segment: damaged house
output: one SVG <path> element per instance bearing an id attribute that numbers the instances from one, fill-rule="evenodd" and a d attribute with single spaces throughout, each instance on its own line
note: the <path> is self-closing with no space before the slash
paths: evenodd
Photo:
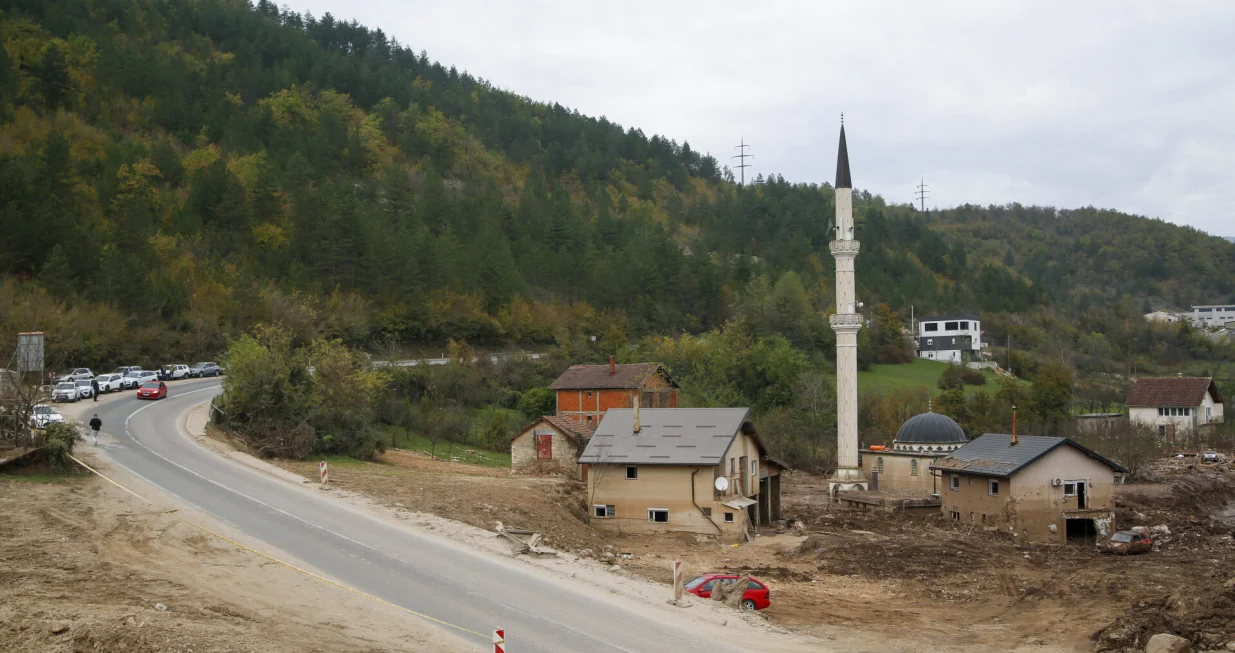
<path id="1" fill-rule="evenodd" d="M 583 422 L 568 417 L 556 416 L 542 416 L 532 421 L 512 437 L 511 444 L 512 470 L 517 473 L 534 474 L 560 474 L 582 479 L 582 469 L 578 462 L 579 455 L 593 434 L 593 429 Z"/>
<path id="2" fill-rule="evenodd" d="M 758 526 L 769 526 L 780 520 L 781 478 L 782 464 L 768 457 L 748 419 L 749 408 L 678 408 L 640 409 L 637 402 L 634 409 L 609 408 L 579 460 L 586 467 L 587 493 L 593 527 L 624 532 L 686 531 L 717 536 L 723 540 L 736 541 L 752 536 Z"/>
<path id="3" fill-rule="evenodd" d="M 941 510 L 946 518 L 995 525 L 1029 541 L 1092 541 L 1115 531 L 1114 488 L 1117 474 L 1128 473 L 1122 466 L 1067 438 L 1056 437 L 985 434 L 935 461 L 929 468 L 940 477 Z"/>

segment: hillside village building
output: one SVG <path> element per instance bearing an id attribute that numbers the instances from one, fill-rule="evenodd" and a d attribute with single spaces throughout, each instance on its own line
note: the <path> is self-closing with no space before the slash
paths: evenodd
<path id="1" fill-rule="evenodd" d="M 1180 318 L 1177 314 L 1165 311 L 1159 310 L 1144 315 L 1145 321 L 1173 324 L 1179 322 Z"/>
<path id="2" fill-rule="evenodd" d="M 974 360 L 980 359 L 982 346 L 980 316 L 972 314 L 955 314 L 929 317 L 919 319 L 918 328 L 917 349 L 919 358 L 943 361 L 960 364 L 967 358 Z"/>
<path id="3" fill-rule="evenodd" d="M 1177 377 L 1173 378 L 1141 378 L 1136 380 L 1125 402 L 1129 408 L 1129 419 L 1131 423 L 1155 427 L 1162 438 L 1169 441 L 1181 435 L 1224 422 L 1223 401 L 1216 384 L 1211 377 Z"/>
<path id="4" fill-rule="evenodd" d="M 1195 326 L 1199 328 L 1223 328 L 1229 323 L 1235 323 L 1235 304 L 1226 304 L 1224 305 L 1213 305 L 1191 306 L 1191 312 L 1182 314 Z"/>
<path id="5" fill-rule="evenodd" d="M 684 531 L 712 535 L 728 541 L 739 541 L 758 528 L 780 521 L 781 479 L 782 464 L 768 457 L 748 419 L 749 408 L 708 408 L 630 409 L 612 408 L 606 414 L 578 461 L 586 466 L 587 494 L 591 515 L 590 524 L 598 528 L 623 532 Z"/>
<path id="6" fill-rule="evenodd" d="M 593 428 L 600 422 L 606 411 L 612 408 L 633 408 L 635 397 L 639 397 L 641 408 L 672 408 L 678 406 L 678 385 L 659 363 L 617 364 L 612 356 L 608 365 L 574 365 L 567 369 L 550 387 L 556 394 L 556 415 L 576 419 Z"/>
<path id="7" fill-rule="evenodd" d="M 1128 473 L 1122 466 L 1066 438 L 985 434 L 937 460 L 930 468 L 941 477 L 942 514 L 954 520 L 994 525 L 1028 541 L 1093 541 L 1116 531 L 1114 491 L 1116 474 Z"/>
<path id="8" fill-rule="evenodd" d="M 593 434 L 593 429 L 582 422 L 573 418 L 560 416 L 542 416 L 531 422 L 511 439 L 512 471 L 533 474 L 563 474 L 582 479 L 583 468 L 578 462 L 578 458 Z"/>
<path id="9" fill-rule="evenodd" d="M 964 445 L 967 439 L 961 427 L 948 416 L 928 411 L 910 418 L 901 426 L 890 448 L 872 448 L 862 450 L 862 468 L 866 477 L 872 479 L 872 489 L 910 496 L 925 497 L 939 492 L 937 480 L 930 470 L 930 466 L 938 459 Z"/>

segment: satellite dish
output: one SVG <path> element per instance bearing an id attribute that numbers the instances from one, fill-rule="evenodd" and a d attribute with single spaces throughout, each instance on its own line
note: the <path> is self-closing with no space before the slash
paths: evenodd
<path id="1" fill-rule="evenodd" d="M 727 478 L 723 477 L 719 477 L 715 479 L 714 485 L 717 491 L 722 492 L 726 491 L 729 487 L 729 482 Z"/>

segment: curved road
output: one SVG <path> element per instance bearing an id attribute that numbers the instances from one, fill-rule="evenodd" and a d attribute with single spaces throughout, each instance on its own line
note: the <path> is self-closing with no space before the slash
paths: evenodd
<path id="1" fill-rule="evenodd" d="M 105 431 L 119 442 L 102 447 L 107 459 L 236 529 L 302 561 L 318 573 L 407 608 L 483 633 L 500 626 L 506 629 L 510 650 L 519 653 L 539 652 L 640 653 L 655 651 L 734 653 L 740 649 L 705 640 L 670 625 L 597 599 L 597 592 L 574 587 L 570 581 L 552 579 L 449 543 L 394 526 L 324 497 L 230 461 L 198 446 L 180 431 L 179 420 L 186 410 L 221 391 L 217 380 L 169 383 L 170 397 L 159 402 L 113 401 L 97 406 Z M 490 646 L 473 635 L 460 635 L 481 650 Z"/>

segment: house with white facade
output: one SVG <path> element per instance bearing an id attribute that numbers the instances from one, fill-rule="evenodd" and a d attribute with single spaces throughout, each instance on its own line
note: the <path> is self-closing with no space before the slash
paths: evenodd
<path id="1" fill-rule="evenodd" d="M 1131 423 L 1155 427 L 1163 439 L 1170 440 L 1179 435 L 1224 422 L 1223 401 L 1212 377 L 1177 377 L 1173 378 L 1137 378 L 1126 402 Z"/>
<path id="2" fill-rule="evenodd" d="M 1210 305 L 1192 306 L 1191 312 L 1182 314 L 1196 327 L 1214 329 L 1224 328 L 1229 323 L 1235 322 L 1235 304 L 1224 304 L 1222 305 Z"/>
<path id="3" fill-rule="evenodd" d="M 962 363 L 965 356 L 974 361 L 980 359 L 982 346 L 980 316 L 972 314 L 956 314 L 921 318 L 918 323 L 917 352 L 919 358 L 957 363 Z"/>

